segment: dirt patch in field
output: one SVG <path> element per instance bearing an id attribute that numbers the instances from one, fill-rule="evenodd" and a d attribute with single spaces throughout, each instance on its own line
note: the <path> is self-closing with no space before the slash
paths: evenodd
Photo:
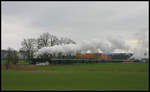
<path id="1" fill-rule="evenodd" d="M 8 69 L 11 70 L 35 70 L 35 66 L 33 65 L 9 65 Z M 1 68 L 2 70 L 6 70 L 6 68 L 3 64 Z"/>
<path id="2" fill-rule="evenodd" d="M 32 70 L 34 71 L 30 70 L 32 71 L 24 71 L 27 72 L 148 72 L 146 71 L 103 71 L 105 70 L 101 71 L 54 71 L 42 70 Z"/>
<path id="3" fill-rule="evenodd" d="M 42 71 L 40 68 L 40 70 L 34 65 L 9 65 L 9 68 L 7 69 L 12 70 L 21 70 L 25 71 L 38 72 L 148 72 L 148 70 L 91 70 L 93 69 L 85 70 L 46 70 L 42 69 Z M 6 70 L 6 68 L 3 64 L 1 67 L 2 70 Z"/>

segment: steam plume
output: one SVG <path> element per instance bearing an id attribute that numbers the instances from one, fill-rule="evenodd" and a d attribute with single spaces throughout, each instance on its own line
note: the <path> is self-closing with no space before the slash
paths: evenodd
<path id="1" fill-rule="evenodd" d="M 36 56 L 41 55 L 46 53 L 49 54 L 57 56 L 61 53 L 61 55 L 65 56 L 70 55 L 76 55 L 78 53 L 110 53 L 117 49 L 123 50 L 127 50 L 128 48 L 127 44 L 126 46 L 125 43 L 122 41 L 114 38 L 112 39 L 113 38 L 109 39 L 110 40 L 104 42 L 104 41 L 97 40 L 85 41 L 81 42 L 83 43 L 77 44 L 69 44 L 57 45 L 50 47 L 46 47 L 39 49 L 37 53 L 35 54 Z"/>
<path id="2" fill-rule="evenodd" d="M 135 34 L 135 38 L 137 39 L 137 45 L 139 45 L 135 48 L 134 48 L 133 52 L 133 56 L 130 58 L 140 59 L 145 58 L 149 58 L 149 52 L 148 54 L 149 50 L 148 37 L 148 31 L 144 30 L 143 30 L 139 31 L 139 32 Z"/>

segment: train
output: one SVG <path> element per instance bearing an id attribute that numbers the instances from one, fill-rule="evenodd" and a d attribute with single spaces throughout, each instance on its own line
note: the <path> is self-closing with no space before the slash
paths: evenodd
<path id="1" fill-rule="evenodd" d="M 74 56 L 56 56 L 58 57 L 54 56 L 52 57 L 36 58 L 32 59 L 32 63 L 35 64 L 42 62 L 49 62 L 49 64 L 77 64 L 84 63 L 82 64 L 89 63 L 115 63 L 126 62 L 130 63 L 128 62 L 132 63 L 130 62 L 140 62 L 140 60 L 132 59 L 129 58 L 133 55 L 130 53 L 125 54 L 121 53 L 115 54 L 111 54 L 107 55 L 109 54 L 97 53 L 87 53 L 85 54 L 77 54 Z M 150 59 L 146 60 L 146 61 L 150 61 L 148 60 Z"/>

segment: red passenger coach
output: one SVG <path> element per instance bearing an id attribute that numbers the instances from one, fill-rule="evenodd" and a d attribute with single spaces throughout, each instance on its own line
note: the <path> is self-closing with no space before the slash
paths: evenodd
<path id="1" fill-rule="evenodd" d="M 94 53 L 88 53 L 86 54 L 77 54 L 76 57 L 80 59 L 96 59 L 107 60 L 111 59 L 111 56 L 105 55 L 107 54 Z"/>
<path id="2" fill-rule="evenodd" d="M 90 53 L 86 54 L 77 54 L 76 57 L 82 59 L 96 59 L 100 58 L 100 54 L 94 53 L 90 54 Z"/>
<path id="3" fill-rule="evenodd" d="M 112 59 L 110 58 L 112 57 L 105 54 L 101 54 L 101 59 L 106 60 Z"/>

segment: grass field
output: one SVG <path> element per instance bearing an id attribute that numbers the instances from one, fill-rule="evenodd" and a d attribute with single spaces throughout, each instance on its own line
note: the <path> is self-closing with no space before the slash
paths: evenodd
<path id="1" fill-rule="evenodd" d="M 149 79 L 148 68 L 148 63 L 100 63 L 98 64 L 84 64 L 64 65 L 59 65 L 39 66 L 33 66 L 31 70 L 27 70 L 21 69 L 16 70 L 12 69 L 8 70 L 2 70 L 2 90 L 148 90 L 148 83 Z M 27 64 L 26 67 L 28 67 Z"/>

